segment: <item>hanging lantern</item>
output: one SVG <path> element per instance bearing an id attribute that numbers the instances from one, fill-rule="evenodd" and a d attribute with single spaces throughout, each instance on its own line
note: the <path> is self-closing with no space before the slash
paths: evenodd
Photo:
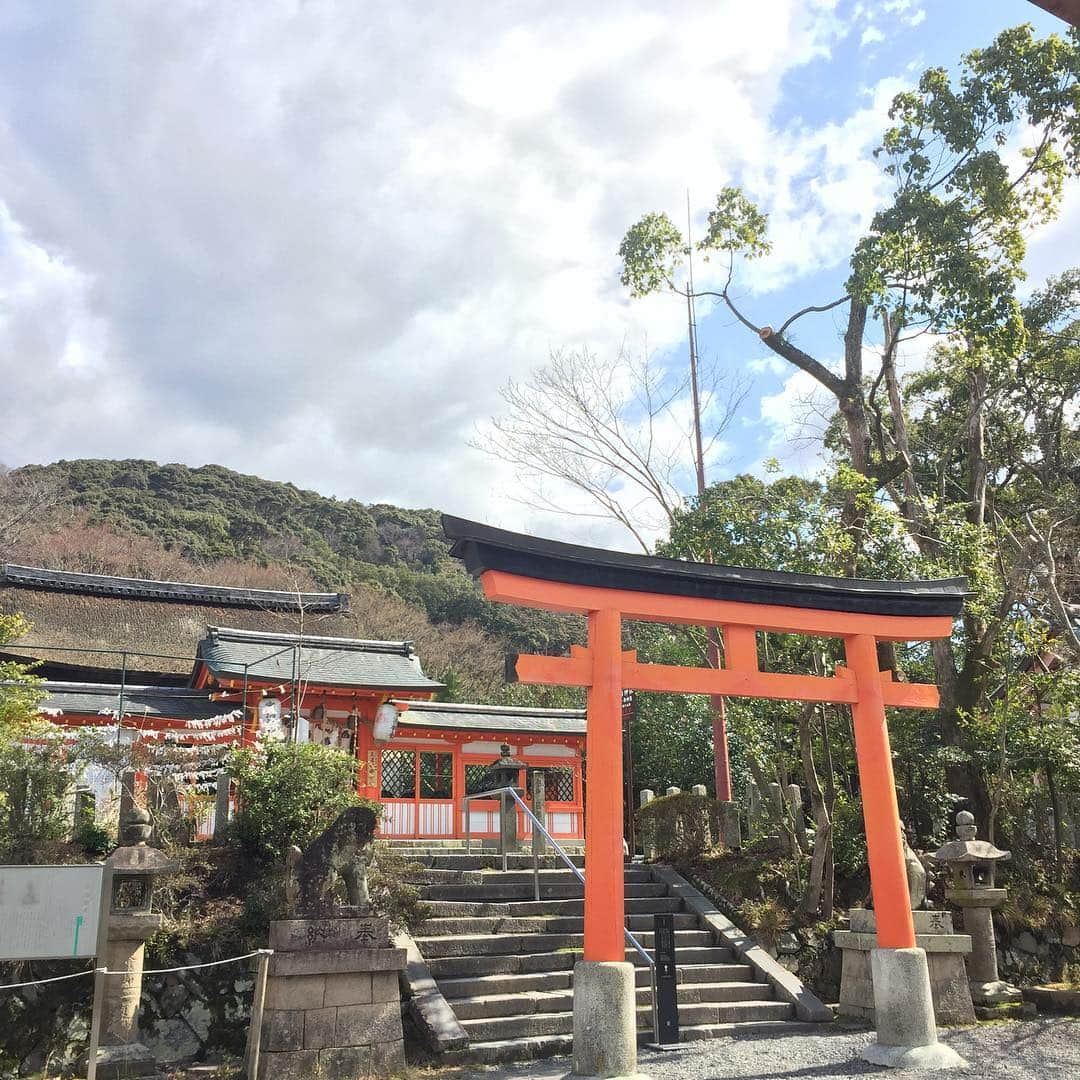
<path id="1" fill-rule="evenodd" d="M 267 741 L 281 740 L 284 736 L 280 700 L 273 697 L 264 697 L 258 703 L 258 736 L 260 740 Z"/>
<path id="2" fill-rule="evenodd" d="M 376 711 L 374 723 L 373 736 L 376 742 L 388 742 L 393 738 L 398 724 L 398 711 L 393 704 L 386 702 L 379 706 Z"/>

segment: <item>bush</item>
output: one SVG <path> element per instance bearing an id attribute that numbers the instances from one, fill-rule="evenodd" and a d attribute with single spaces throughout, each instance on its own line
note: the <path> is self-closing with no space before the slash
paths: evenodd
<path id="1" fill-rule="evenodd" d="M 688 793 L 682 793 L 654 799 L 639 810 L 637 816 L 643 836 L 650 834 L 658 859 L 679 862 L 692 861 L 706 852 L 716 843 L 720 835 L 720 804 L 714 798 Z"/>
<path id="2" fill-rule="evenodd" d="M 0 739 L 0 863 L 20 864 L 59 861 L 57 850 L 65 841 L 70 828 L 70 818 L 67 797 L 72 781 L 70 754 L 53 732 L 40 732 L 40 740 L 28 743 Z"/>
<path id="3" fill-rule="evenodd" d="M 227 767 L 230 774 L 238 781 L 240 806 L 233 824 L 234 835 L 247 855 L 262 863 L 283 863 L 289 845 L 306 846 L 347 808 L 364 804 L 357 793 L 357 762 L 344 751 L 315 744 L 270 744 L 264 748 L 239 750 L 231 754 Z M 366 803 L 379 812 L 382 807 L 376 803 Z"/>

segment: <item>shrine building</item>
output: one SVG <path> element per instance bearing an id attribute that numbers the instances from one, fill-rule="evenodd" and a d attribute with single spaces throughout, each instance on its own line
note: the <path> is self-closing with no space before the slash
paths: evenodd
<path id="1" fill-rule="evenodd" d="M 41 714 L 70 731 L 94 727 L 115 732 L 117 742 L 165 743 L 192 752 L 192 764 L 176 773 L 182 789 L 192 796 L 209 792 L 227 750 L 266 739 L 315 742 L 345 750 L 357 758 L 359 794 L 383 803 L 382 835 L 406 838 L 455 838 L 467 835 L 462 796 L 480 791 L 481 778 L 504 746 L 530 766 L 544 769 L 547 783 L 547 827 L 557 839 L 584 838 L 582 763 L 585 711 L 432 701 L 445 686 L 425 675 L 412 643 L 300 632 L 307 622 L 319 630 L 354 631 L 347 596 L 161 582 L 6 565 L 0 569 L 0 611 L 28 611 L 34 624 L 30 635 L 4 648 L 4 659 L 39 660 L 46 695 Z M 479 799 L 469 803 L 469 832 L 476 837 L 498 836 L 498 803 Z M 212 831 L 212 819 L 200 821 L 199 835 Z M 208 625 L 208 616 L 242 624 Z M 528 836 L 529 824 L 522 813 L 518 830 Z M 86 778 L 100 794 L 104 779 Z M 287 632 L 263 629 L 267 624 L 290 627 Z"/>

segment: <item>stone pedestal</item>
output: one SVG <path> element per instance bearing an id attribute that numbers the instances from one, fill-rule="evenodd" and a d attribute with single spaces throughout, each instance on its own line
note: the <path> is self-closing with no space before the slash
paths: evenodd
<path id="1" fill-rule="evenodd" d="M 874 1064 L 909 1070 L 934 1070 L 965 1067 L 967 1063 L 951 1047 L 938 1042 L 925 952 L 917 948 L 873 948 L 870 955 L 873 985 L 876 989 L 877 1017 L 877 1039 L 863 1053 L 863 1059 Z"/>
<path id="2" fill-rule="evenodd" d="M 398 974 L 406 965 L 406 950 L 390 947 L 387 919 L 342 917 L 324 919 L 304 918 L 271 922 L 270 947 L 275 951 L 270 963 L 262 1031 L 259 1080 L 302 1080 L 316 1075 L 327 1080 L 358 1080 L 363 1077 L 392 1075 L 405 1069 Z"/>
<path id="3" fill-rule="evenodd" d="M 917 948 L 924 952 L 929 973 L 933 1010 L 937 1023 L 947 1025 L 974 1024 L 975 1018 L 964 958 L 972 951 L 971 937 L 954 932 L 951 914 L 945 911 L 920 911 L 912 912 L 915 925 Z M 878 1024 L 874 983 L 872 973 L 871 954 L 877 948 L 875 916 L 871 909 L 852 909 L 850 913 L 850 930 L 834 932 L 835 944 L 843 951 L 839 1011 L 840 1015 Z"/>
<path id="4" fill-rule="evenodd" d="M 626 962 L 579 961 L 574 968 L 573 999 L 573 1077 L 628 1080 L 640 1076 L 637 1071 L 637 1030 L 634 965 Z"/>
<path id="5" fill-rule="evenodd" d="M 991 911 L 1005 899 L 1006 889 L 977 888 L 972 890 L 946 889 L 946 898 L 961 907 L 964 930 L 971 936 L 972 948 L 967 965 L 971 997 L 982 1018 L 991 1018 L 1000 1006 L 1016 1006 L 1023 1001 L 1023 991 L 999 979 L 995 935 Z"/>

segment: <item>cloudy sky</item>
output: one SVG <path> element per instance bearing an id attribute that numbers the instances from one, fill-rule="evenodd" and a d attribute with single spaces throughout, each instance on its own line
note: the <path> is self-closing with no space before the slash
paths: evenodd
<path id="1" fill-rule="evenodd" d="M 540 517 L 515 501 L 508 470 L 468 445 L 499 405 L 499 386 L 543 364 L 552 350 L 585 347 L 609 356 L 623 344 L 673 366 L 684 363 L 684 309 L 667 297 L 631 301 L 619 283 L 616 250 L 625 228 L 648 209 L 685 216 L 686 191 L 699 215 L 722 184 L 741 184 L 771 213 L 774 251 L 743 283 L 744 302 L 757 323 L 779 323 L 793 308 L 839 295 L 847 252 L 879 201 L 882 183 L 870 157 L 891 96 L 930 64 L 948 64 L 1016 21 L 1059 32 L 1064 26 L 1022 0 L 711 0 L 699 3 L 574 2 L 357 3 L 352 0 L 259 0 L 255 2 L 7 0 L 0 8 L 0 461 L 10 466 L 78 457 L 138 457 L 196 465 L 211 462 L 343 497 L 425 506 L 555 534 L 583 526 Z M 714 462 L 715 478 L 776 455 L 800 470 L 813 468 L 814 451 L 793 437 L 806 388 L 720 312 L 700 311 L 702 348 L 710 362 L 750 381 L 750 391 Z M 1067 266 L 1080 215 L 1076 198 L 1030 253 L 1034 278 Z M 829 356 L 838 352 L 837 326 L 827 315 L 802 339 Z"/>

